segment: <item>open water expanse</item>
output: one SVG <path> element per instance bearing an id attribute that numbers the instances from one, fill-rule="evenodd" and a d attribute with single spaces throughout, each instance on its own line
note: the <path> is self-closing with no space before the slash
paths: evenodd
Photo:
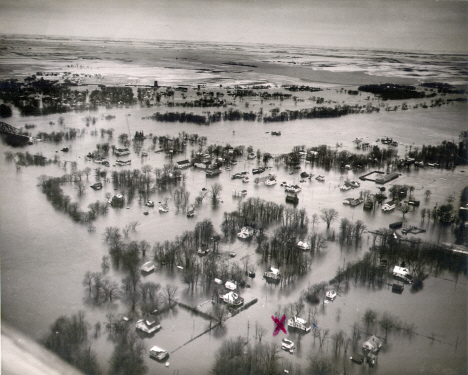
<path id="1" fill-rule="evenodd" d="M 102 257 L 108 254 L 108 248 L 102 237 L 105 228 L 111 226 L 123 228 L 128 222 L 139 221 L 136 232 L 130 232 L 129 240 L 147 240 L 150 244 L 174 239 L 185 231 L 193 230 L 196 222 L 209 218 L 219 233 L 224 212 L 235 211 L 240 198 L 232 197 L 232 190 L 247 190 L 247 197 L 257 197 L 283 205 L 286 194 L 281 186 L 254 185 L 252 175 L 249 184 L 229 178 L 232 174 L 257 167 L 257 161 L 244 158 L 230 170 L 208 179 L 201 170 L 186 169 L 185 187 L 191 194 L 191 203 L 203 187 L 209 189 L 216 181 L 222 185 L 221 203 L 214 209 L 207 199 L 198 207 L 195 218 L 188 218 L 169 201 L 170 213 L 160 214 L 157 203 L 171 197 L 171 190 L 155 192 L 151 197 L 156 203 L 147 216 L 142 214 L 148 208 L 137 197 L 120 209 L 113 209 L 93 222 L 97 231 L 89 233 L 86 226 L 73 222 L 69 216 L 55 210 L 37 185 L 39 175 L 58 176 L 72 172 L 68 162 L 66 167 L 53 164 L 43 167 L 28 166 L 18 169 L 4 158 L 3 151 L 17 151 L 1 144 L 0 171 L 1 194 L 0 225 L 2 319 L 38 341 L 47 334 L 50 325 L 61 315 L 69 316 L 83 309 L 91 326 L 100 321 L 104 328 L 107 312 L 126 313 L 129 308 L 120 302 L 96 306 L 89 302 L 82 281 L 86 271 L 99 272 Z M 390 136 L 399 142 L 398 153 L 403 158 L 409 146 L 436 145 L 445 140 L 458 141 L 459 133 L 466 128 L 467 104 L 455 104 L 438 108 L 344 116 L 340 118 L 295 121 L 275 124 L 241 122 L 222 122 L 208 126 L 184 124 L 166 124 L 141 119 L 154 113 L 154 108 L 117 108 L 89 113 L 98 119 L 96 125 L 85 127 L 85 112 L 63 114 L 65 127 L 85 129 L 81 137 L 58 144 L 39 142 L 18 151 L 36 153 L 52 158 L 58 153 L 61 160 L 77 162 L 78 169 L 98 167 L 85 155 L 95 149 L 96 143 L 109 142 L 118 146 L 117 134 L 144 130 L 145 134 L 176 136 L 183 131 L 207 137 L 207 144 L 251 145 L 255 149 L 274 154 L 287 153 L 296 145 L 312 146 L 341 144 L 340 150 L 353 151 L 353 140 L 358 137 L 373 145 L 377 137 Z M 418 293 L 410 293 L 408 286 L 401 295 L 393 293 L 387 286 L 363 287 L 353 283 L 332 303 L 317 305 L 317 327 L 330 329 L 330 335 L 340 330 L 349 335 L 354 323 L 361 320 L 366 309 L 371 308 L 382 314 L 388 312 L 415 326 L 417 334 L 410 338 L 392 331 L 374 367 L 353 364 L 341 355 L 335 359 L 330 339 L 321 350 L 312 334 L 301 336 L 290 332 L 287 336 L 298 346 L 294 354 L 280 352 L 284 366 L 290 361 L 306 367 L 309 357 L 324 353 L 334 358 L 338 367 L 352 374 L 465 374 L 467 364 L 467 279 L 443 273 L 435 275 L 431 273 Z M 265 283 L 261 276 L 266 267 L 255 252 L 256 242 L 220 242 L 220 252 L 237 252 L 229 262 L 238 262 L 248 255 L 258 274 L 241 293 L 246 302 L 258 297 L 258 303 L 226 321 L 223 328 L 217 328 L 180 348 L 185 343 L 209 327 L 210 322 L 179 307 L 159 316 L 163 328 L 154 337 L 144 339 L 147 351 L 155 344 L 171 352 L 169 368 L 146 357 L 150 374 L 207 374 L 213 362 L 215 353 L 225 339 L 240 336 L 248 337 L 254 344 L 256 321 L 268 330 L 261 341 L 279 343 L 284 334 L 272 337 L 274 326 L 271 318 L 279 306 L 296 301 L 307 286 L 332 279 L 338 266 L 361 258 L 372 244 L 372 234 L 365 233 L 359 247 L 341 248 L 338 242 L 328 242 L 328 247 L 314 256 L 310 271 L 295 283 L 281 287 Z M 364 211 L 361 206 L 353 208 L 342 204 L 343 198 L 358 197 L 361 188 L 377 192 L 377 184 L 362 180 L 360 189 L 343 192 L 338 188 L 346 179 L 357 180 L 365 171 L 326 170 L 302 162 L 299 172 L 269 161 L 270 173 L 277 175 L 277 180 L 301 185 L 298 208 L 305 208 L 309 217 L 324 208 L 335 208 L 339 213 L 339 219 L 362 220 L 370 231 L 385 227 L 390 223 L 402 220 L 401 212 Z M 427 229 L 426 233 L 417 235 L 420 239 L 436 242 L 454 242 L 451 232 L 427 220 L 421 221 L 420 210 L 444 203 L 453 194 L 457 205 L 461 190 L 467 185 L 466 173 L 460 168 L 446 170 L 426 169 L 408 171 L 392 183 L 412 185 L 422 206 L 404 216 L 405 223 Z M 183 283 L 179 269 L 160 268 L 143 280 L 179 285 L 179 301 L 195 305 L 211 299 L 211 294 L 196 289 L 192 294 Z M 171 161 L 166 155 L 152 151 L 147 139 L 142 148 L 150 151 L 148 157 L 141 158 L 132 150 L 130 167 L 111 166 L 117 157 L 109 155 L 110 169 L 123 168 L 135 169 L 147 164 L 160 168 Z M 88 190 L 79 198 L 71 182 L 62 188 L 84 209 L 92 202 L 103 201 L 106 193 L 117 194 L 109 181 L 101 191 Z M 16 113 L 7 121 L 18 128 L 29 122 L 37 125 L 34 131 L 56 131 L 48 122 L 57 122 L 58 115 L 22 118 Z M 102 368 L 107 369 L 113 346 L 104 329 L 92 344 Z M 111 127 L 116 129 L 112 140 L 89 134 L 92 129 Z M 300 182 L 300 171 L 325 175 L 325 183 L 313 179 Z M 384 336 L 376 323 L 362 337 L 361 342 L 374 333 Z M 124 273 L 111 269 L 108 276 L 120 283 Z M 322 222 L 308 229 L 326 235 L 326 225 Z M 173 161 L 189 159 L 193 146 L 188 145 L 186 155 L 177 155 Z M 88 178 L 82 177 L 89 186 L 96 181 L 92 172 Z M 281 137 L 270 136 L 270 130 L 281 130 Z M 329 230 L 338 232 L 339 222 L 335 221 Z M 107 121 L 102 117 L 111 113 L 117 118 Z M 71 148 L 66 154 L 59 151 L 64 145 Z M 425 200 L 424 193 L 429 188 L 433 193 Z M 151 249 L 142 261 L 151 259 Z"/>

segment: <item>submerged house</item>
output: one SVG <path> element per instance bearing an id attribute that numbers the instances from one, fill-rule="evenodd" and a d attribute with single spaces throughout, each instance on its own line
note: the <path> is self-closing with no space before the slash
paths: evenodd
<path id="1" fill-rule="evenodd" d="M 387 174 L 376 178 L 375 181 L 378 184 L 384 184 L 394 179 L 398 178 L 400 174 L 397 172 L 394 172 Z"/>
<path id="2" fill-rule="evenodd" d="M 271 267 L 270 268 L 270 269 L 264 273 L 264 279 L 268 282 L 270 282 L 279 283 L 281 279 L 281 275 L 278 269 Z"/>
<path id="3" fill-rule="evenodd" d="M 176 166 L 174 166 L 178 169 L 183 169 L 191 167 L 191 164 L 189 160 L 184 160 L 176 162 Z"/>
<path id="4" fill-rule="evenodd" d="M 215 166 L 211 165 L 206 168 L 206 172 L 205 172 L 207 177 L 210 177 L 219 175 L 221 172 L 221 170 L 217 167 L 213 167 Z"/>
<path id="5" fill-rule="evenodd" d="M 118 156 L 122 156 L 131 154 L 130 153 L 130 152 L 128 148 L 115 148 L 114 153 Z"/>
<path id="6" fill-rule="evenodd" d="M 124 202 L 124 196 L 120 194 L 118 194 L 113 196 L 110 202 L 112 206 L 123 206 Z"/>
<path id="7" fill-rule="evenodd" d="M 309 332 L 311 329 L 311 325 L 306 322 L 305 320 L 300 318 L 296 316 L 294 316 L 288 320 L 288 326 L 293 329 L 296 329 L 301 330 L 305 332 Z"/>
<path id="8" fill-rule="evenodd" d="M 378 352 L 382 346 L 382 341 L 374 335 L 368 339 L 368 340 L 363 343 L 362 348 L 363 352 L 366 353 L 373 353 L 373 354 Z"/>
<path id="9" fill-rule="evenodd" d="M 408 268 L 401 267 L 397 266 L 395 266 L 393 270 L 393 277 L 399 280 L 401 280 L 407 283 L 412 283 L 413 278 L 412 275 L 410 275 Z"/>

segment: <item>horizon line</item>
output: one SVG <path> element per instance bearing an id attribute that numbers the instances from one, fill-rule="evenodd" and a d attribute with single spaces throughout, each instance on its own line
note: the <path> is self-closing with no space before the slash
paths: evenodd
<path id="1" fill-rule="evenodd" d="M 124 41 L 161 42 L 159 43 L 170 42 L 207 44 L 228 45 L 253 46 L 304 47 L 322 49 L 336 49 L 356 51 L 395 52 L 424 54 L 429 55 L 451 55 L 468 56 L 468 49 L 465 53 L 460 51 L 454 52 L 440 50 L 431 52 L 426 50 L 406 49 L 380 48 L 366 47 L 332 46 L 322 46 L 307 44 L 295 44 L 273 43 L 249 42 L 216 41 L 202 40 L 173 39 L 139 38 L 135 37 L 129 38 L 119 37 L 119 38 L 103 36 L 63 35 L 55 34 L 39 34 L 17 33 L 10 33 L 0 32 L 0 38 L 17 37 L 27 37 L 37 39 L 47 38 L 51 39 L 55 38 L 64 39 L 77 39 L 84 40 L 88 39 L 97 40 Z"/>

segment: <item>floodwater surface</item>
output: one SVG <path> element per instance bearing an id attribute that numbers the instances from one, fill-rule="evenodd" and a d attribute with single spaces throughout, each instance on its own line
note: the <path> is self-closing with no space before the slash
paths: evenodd
<path id="1" fill-rule="evenodd" d="M 51 324 L 60 316 L 69 316 L 83 309 L 92 326 L 98 322 L 104 323 L 108 312 L 125 314 L 129 309 L 121 301 L 97 306 L 89 302 L 82 280 L 86 272 L 100 272 L 101 258 L 109 252 L 101 236 L 107 226 L 123 227 L 134 220 L 139 222 L 137 229 L 129 234 L 129 240 L 156 242 L 172 241 L 186 230 L 193 230 L 197 221 L 210 218 L 219 234 L 224 212 L 236 211 L 240 199 L 232 196 L 232 190 L 247 190 L 247 197 L 257 197 L 283 205 L 286 196 L 282 187 L 253 183 L 253 176 L 248 184 L 230 178 L 235 172 L 248 171 L 259 165 L 257 161 L 243 158 L 230 171 L 224 170 L 220 176 L 210 179 L 200 170 L 187 169 L 184 184 L 192 203 L 202 188 L 209 189 L 216 181 L 222 185 L 221 202 L 215 209 L 206 199 L 197 210 L 195 218 L 188 218 L 172 204 L 171 189 L 153 192 L 151 199 L 157 203 L 169 198 L 170 213 L 161 214 L 156 207 L 148 209 L 138 196 L 121 209 L 113 209 L 93 222 L 96 232 L 88 232 L 87 226 L 73 222 L 68 216 L 55 210 L 38 187 L 39 175 L 58 176 L 72 172 L 70 164 L 17 168 L 2 156 L 0 160 L 0 180 L 2 188 L 0 211 L 0 243 L 2 266 L 2 318 L 38 341 L 47 334 Z M 18 151 L 2 144 L 1 151 L 40 153 L 49 158 L 59 155 L 61 161 L 76 162 L 78 169 L 98 167 L 85 156 L 99 143 L 109 142 L 118 146 L 117 135 L 141 130 L 147 134 L 176 136 L 182 132 L 208 137 L 207 144 L 252 146 L 256 150 L 278 154 L 290 152 L 296 145 L 315 146 L 326 144 L 333 148 L 355 152 L 353 141 L 358 138 L 375 145 L 375 138 L 390 136 L 399 143 L 398 155 L 403 158 L 411 147 L 439 144 L 443 140 L 456 141 L 466 122 L 466 104 L 454 104 L 438 108 L 353 115 L 332 119 L 321 119 L 272 124 L 241 122 L 221 122 L 207 126 L 173 123 L 159 123 L 143 118 L 155 112 L 157 108 L 118 108 L 90 113 L 68 113 L 63 115 L 66 127 L 85 129 L 81 137 L 58 144 L 39 142 Z M 302 336 L 289 332 L 286 336 L 295 341 L 298 348 L 294 355 L 281 351 L 281 365 L 285 366 L 290 362 L 306 367 L 310 357 L 324 354 L 333 357 L 336 367 L 351 374 L 416 374 L 461 374 L 466 369 L 467 337 L 467 279 L 443 273 L 430 275 L 419 293 L 410 293 L 408 286 L 401 295 L 392 293 L 388 286 L 363 287 L 352 283 L 334 302 L 315 306 L 318 329 L 330 329 L 330 335 L 342 329 L 349 337 L 354 322 L 361 322 L 366 308 L 372 308 L 381 314 L 388 312 L 406 323 L 415 325 L 417 334 L 410 337 L 392 331 L 374 369 L 350 363 L 343 347 L 336 357 L 330 339 L 321 348 L 312 333 Z M 209 328 L 210 322 L 179 307 L 159 317 L 163 328 L 151 338 L 144 338 L 147 351 L 155 344 L 171 352 L 169 368 L 146 357 L 149 373 L 207 374 L 213 362 L 215 353 L 225 339 L 243 336 L 255 344 L 255 324 L 260 324 L 267 330 L 261 342 L 279 343 L 284 334 L 273 337 L 274 325 L 270 317 L 282 306 L 295 301 L 309 285 L 332 279 L 338 267 L 348 262 L 359 260 L 372 244 L 372 234 L 366 232 L 358 247 L 343 248 L 336 242 L 329 241 L 327 248 L 314 256 L 310 271 L 294 283 L 283 287 L 266 284 L 261 276 L 267 266 L 255 252 L 256 242 L 226 241 L 219 244 L 222 253 L 237 252 L 230 264 L 246 257 L 256 266 L 256 276 L 241 293 L 246 302 L 258 297 L 256 304 L 225 322 L 224 327 L 215 329 L 184 346 L 186 342 Z M 378 185 L 364 180 L 359 189 L 343 192 L 338 188 L 346 179 L 355 180 L 367 171 L 327 170 L 302 162 L 300 170 L 289 169 L 270 160 L 267 173 L 275 174 L 278 180 L 301 185 L 298 208 L 305 208 L 309 217 L 323 209 L 333 208 L 339 212 L 339 219 L 362 220 L 370 231 L 388 227 L 389 223 L 404 220 L 406 224 L 426 229 L 418 238 L 435 242 L 454 242 L 452 231 L 420 218 L 420 210 L 442 204 L 453 194 L 457 205 L 460 192 L 467 185 L 463 167 L 452 170 L 425 169 L 412 170 L 386 185 L 387 190 L 392 184 L 407 184 L 415 187 L 414 195 L 422 204 L 403 218 L 399 210 L 384 214 L 379 208 L 371 212 L 343 205 L 343 199 L 359 197 L 359 191 L 366 189 L 376 193 Z M 197 305 L 212 299 L 212 293 L 197 289 L 193 293 L 188 291 L 177 269 L 158 268 L 155 273 L 145 276 L 142 280 L 179 286 L 179 301 Z M 146 140 L 142 148 L 151 152 L 143 158 L 132 152 L 132 165 L 120 168 L 137 169 L 146 164 L 160 168 L 165 164 L 189 158 L 198 147 L 189 145 L 185 154 L 170 158 L 151 149 L 150 140 Z M 96 200 L 104 201 L 106 193 L 116 194 L 112 182 L 105 182 L 102 191 L 88 190 L 79 198 L 71 183 L 62 187 L 83 209 Z M 49 125 L 50 120 L 57 123 L 58 115 L 22 118 L 16 112 L 10 123 L 19 128 L 28 123 L 36 124 L 35 132 L 58 130 L 58 125 Z M 102 368 L 107 369 L 113 346 L 104 331 L 92 344 Z M 325 223 L 309 224 L 309 234 L 313 231 L 327 236 L 340 227 L 337 220 L 327 232 Z M 91 135 L 91 129 L 115 128 L 113 139 Z M 300 182 L 301 171 L 325 176 L 325 183 L 313 179 Z M 360 343 L 372 334 L 384 335 L 377 324 L 371 324 L 367 333 L 362 331 Z M 124 275 L 121 271 L 110 269 L 108 276 L 120 283 Z M 86 115 L 96 116 L 97 124 L 86 128 L 84 119 Z M 96 181 L 92 173 L 82 178 L 88 186 Z M 281 137 L 271 137 L 271 130 L 282 131 Z M 117 117 L 107 122 L 103 116 L 110 113 Z M 59 151 L 64 145 L 71 148 L 66 154 Z M 302 315 L 307 318 L 310 308 L 307 304 Z M 426 199 L 423 194 L 429 188 L 433 194 Z M 142 263 L 152 258 L 150 249 Z M 111 166 L 117 158 L 110 154 Z M 254 111 L 261 104 L 253 102 Z M 275 227 L 266 229 L 270 235 Z"/>

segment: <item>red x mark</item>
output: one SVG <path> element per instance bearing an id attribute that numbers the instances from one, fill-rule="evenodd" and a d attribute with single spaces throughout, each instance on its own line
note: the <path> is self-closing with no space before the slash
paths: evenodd
<path id="1" fill-rule="evenodd" d="M 276 325 L 276 327 L 273 333 L 273 336 L 276 336 L 279 332 L 281 329 L 286 335 L 287 333 L 287 332 L 284 326 L 284 323 L 286 319 L 286 317 L 284 314 L 281 319 L 281 320 L 273 316 L 271 317 L 272 319 Z"/>

